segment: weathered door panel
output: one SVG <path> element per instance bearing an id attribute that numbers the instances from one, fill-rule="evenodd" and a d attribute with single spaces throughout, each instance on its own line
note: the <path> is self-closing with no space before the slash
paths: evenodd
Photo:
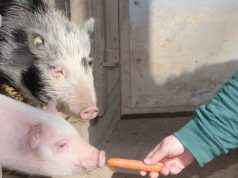
<path id="1" fill-rule="evenodd" d="M 98 105 L 100 109 L 100 117 L 96 120 L 91 123 L 90 131 L 89 134 L 90 142 L 97 145 L 103 145 L 107 139 L 110 135 L 114 126 L 120 118 L 120 96 L 119 73 L 118 65 L 119 61 L 119 47 L 118 24 L 118 0 L 70 0 L 71 18 L 73 22 L 80 23 L 86 19 L 90 17 L 95 17 L 95 30 L 93 40 L 92 55 L 95 59 L 95 68 L 94 73 L 97 97 L 98 101 Z"/>
<path id="2" fill-rule="evenodd" d="M 178 1 L 174 0 L 169 1 L 165 0 L 131 0 L 122 2 L 121 15 L 121 41 L 126 47 L 121 46 L 122 62 L 122 114 L 139 113 L 168 112 L 191 110 L 208 101 L 222 85 L 225 82 L 235 73 L 238 68 L 238 52 L 237 48 L 238 44 L 238 1 L 234 0 L 227 1 L 225 0 L 203 0 L 199 1 L 193 0 L 182 0 Z M 128 10 L 128 17 L 124 16 L 126 6 Z"/>
<path id="3" fill-rule="evenodd" d="M 96 90 L 98 94 L 98 98 L 100 109 L 102 110 L 100 118 L 93 123 L 93 127 L 91 127 L 90 134 L 90 138 L 91 142 L 101 147 L 110 136 L 115 125 L 120 119 L 120 89 L 119 70 L 118 66 L 119 60 L 119 45 L 118 22 L 118 0 L 90 0 L 90 7 L 92 16 L 95 17 L 96 22 L 95 33 L 95 49 L 94 47 L 95 56 L 99 56 L 95 60 L 99 60 L 95 69 L 95 74 Z"/>

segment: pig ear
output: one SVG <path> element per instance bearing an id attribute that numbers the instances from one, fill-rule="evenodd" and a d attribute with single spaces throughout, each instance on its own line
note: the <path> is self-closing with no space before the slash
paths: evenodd
<path id="1" fill-rule="evenodd" d="M 33 48 L 37 48 L 44 45 L 45 41 L 45 39 L 41 33 L 39 32 L 33 31 L 33 30 L 29 32 L 28 35 L 28 42 L 30 47 Z"/>
<path id="2" fill-rule="evenodd" d="M 95 21 L 94 18 L 90 17 L 92 18 L 90 18 L 84 22 L 83 27 L 89 35 L 90 37 L 93 33 L 94 29 L 94 25 Z"/>
<path id="3" fill-rule="evenodd" d="M 38 144 L 39 145 L 42 135 L 43 131 L 42 126 L 42 124 L 35 124 L 37 125 L 33 125 L 30 129 L 28 135 L 29 133 L 29 139 L 28 137 L 29 144 L 33 149 L 37 148 Z"/>

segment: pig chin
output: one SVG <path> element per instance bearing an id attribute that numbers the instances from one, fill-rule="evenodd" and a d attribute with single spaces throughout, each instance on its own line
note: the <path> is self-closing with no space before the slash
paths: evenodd
<path id="1" fill-rule="evenodd" d="M 73 174 L 65 175 L 66 176 L 71 176 L 80 175 L 78 176 L 82 175 L 85 175 L 88 171 L 88 170 L 80 166 L 76 165 L 74 165 L 74 172 L 73 170 L 74 173 Z"/>

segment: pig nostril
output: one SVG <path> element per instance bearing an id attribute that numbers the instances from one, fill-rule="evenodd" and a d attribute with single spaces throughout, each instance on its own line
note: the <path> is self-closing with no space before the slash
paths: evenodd
<path id="1" fill-rule="evenodd" d="M 92 110 L 94 109 L 90 110 L 87 110 L 82 113 L 86 115 L 91 114 L 98 113 L 100 111 L 97 109 Z"/>

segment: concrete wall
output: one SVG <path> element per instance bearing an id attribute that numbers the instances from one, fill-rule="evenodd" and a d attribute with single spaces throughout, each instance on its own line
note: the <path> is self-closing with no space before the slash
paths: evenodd
<path id="1" fill-rule="evenodd" d="M 178 1 L 174 0 L 131 0 L 122 2 L 125 6 L 121 10 L 123 14 L 128 13 L 122 17 L 121 28 L 122 56 L 122 114 L 139 113 L 169 112 L 191 110 L 208 101 L 224 83 L 235 73 L 238 68 L 238 10 L 238 1 L 234 0 L 226 1 L 228 0 L 182 0 Z"/>

